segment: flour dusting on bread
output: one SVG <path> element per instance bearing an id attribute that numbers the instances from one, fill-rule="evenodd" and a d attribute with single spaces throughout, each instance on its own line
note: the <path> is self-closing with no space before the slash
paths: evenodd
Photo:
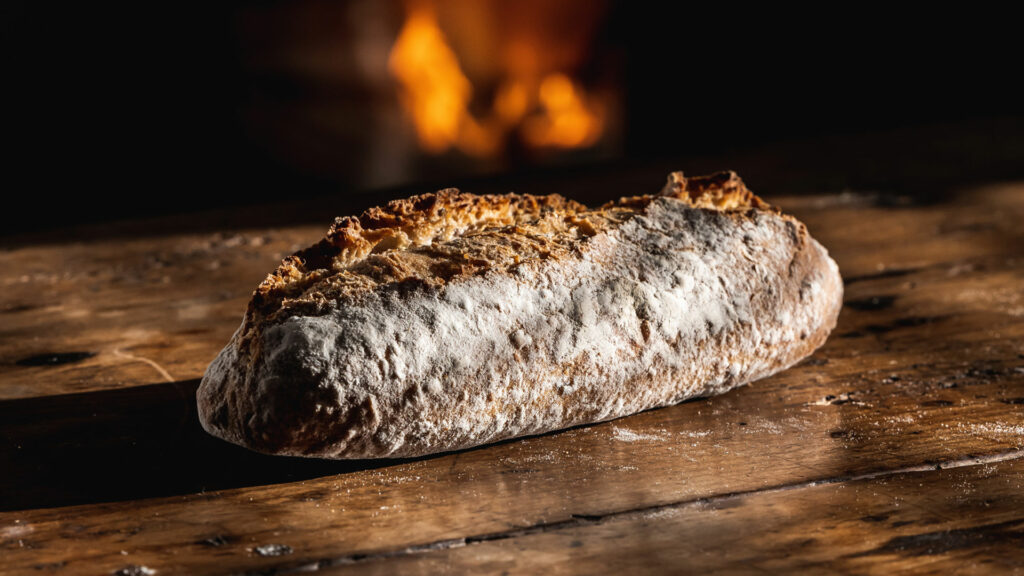
<path id="1" fill-rule="evenodd" d="M 593 210 L 559 196 L 501 195 L 477 196 L 450 190 L 401 200 L 336 222 L 323 241 L 289 258 L 258 287 L 240 329 L 205 374 L 198 398 L 203 427 L 217 436 L 263 452 L 336 458 L 416 456 L 613 418 L 697 396 L 719 393 L 781 370 L 809 354 L 824 341 L 836 321 L 843 287 L 835 263 L 797 220 L 781 214 L 753 195 L 732 172 L 689 180 L 675 172 L 660 194 L 626 197 Z"/>

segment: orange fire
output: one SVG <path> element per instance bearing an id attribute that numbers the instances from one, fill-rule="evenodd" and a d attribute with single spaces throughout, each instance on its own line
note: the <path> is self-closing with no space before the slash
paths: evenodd
<path id="1" fill-rule="evenodd" d="M 442 153 L 454 145 L 469 155 L 484 156 L 493 154 L 497 148 L 497 139 L 480 125 L 467 110 L 472 96 L 472 86 L 462 71 L 457 58 L 448 45 L 433 11 L 428 7 L 421 6 L 411 10 L 390 54 L 389 69 L 402 85 L 401 101 L 412 118 L 422 147 L 431 153 Z"/>
<path id="2" fill-rule="evenodd" d="M 601 134 L 603 118 L 586 105 L 586 97 L 581 88 L 573 84 L 569 78 L 561 74 L 550 74 L 540 83 L 539 97 L 544 113 L 541 117 L 532 118 L 524 127 L 524 139 L 535 146 L 547 146 L 567 148 L 573 148 L 592 145 Z"/>
<path id="3" fill-rule="evenodd" d="M 604 125 L 603 108 L 564 73 L 524 75 L 520 69 L 514 77 L 509 73 L 499 82 L 489 111 L 479 118 L 470 111 L 474 90 L 440 27 L 436 12 L 431 4 L 415 3 L 410 5 L 407 16 L 389 55 L 389 70 L 398 82 L 400 101 L 413 122 L 421 147 L 429 153 L 440 154 L 454 148 L 473 157 L 492 157 L 501 152 L 511 134 L 518 133 L 523 143 L 533 148 L 574 148 L 590 146 L 599 141 Z"/>

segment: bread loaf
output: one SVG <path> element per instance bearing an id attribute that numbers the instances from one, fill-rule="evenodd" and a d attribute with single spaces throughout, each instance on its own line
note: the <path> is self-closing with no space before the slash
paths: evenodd
<path id="1" fill-rule="evenodd" d="M 750 192 L 733 172 L 689 179 L 675 172 L 660 194 L 626 197 L 593 210 L 557 195 L 473 195 L 450 190 L 394 201 L 355 217 L 338 218 L 322 241 L 287 258 L 256 290 L 240 327 L 206 372 L 198 392 L 198 410 L 204 428 L 213 435 L 261 452 L 339 459 L 418 456 L 606 420 L 696 397 L 721 393 L 791 366 L 821 345 L 834 325 L 842 302 L 842 282 L 836 265 L 799 221 L 772 208 Z"/>

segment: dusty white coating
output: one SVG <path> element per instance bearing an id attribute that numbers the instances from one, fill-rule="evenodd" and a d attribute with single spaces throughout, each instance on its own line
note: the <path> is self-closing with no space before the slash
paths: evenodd
<path id="1" fill-rule="evenodd" d="M 720 393 L 785 368 L 819 346 L 835 322 L 843 291 L 837 268 L 821 246 L 807 235 L 801 240 L 793 222 L 771 212 L 753 211 L 747 217 L 694 208 L 673 198 L 657 198 L 639 215 L 618 228 L 591 238 L 577 259 L 523 265 L 514 273 L 491 273 L 411 294 L 378 289 L 355 306 L 340 305 L 322 316 L 295 316 L 262 332 L 263 363 L 240 375 L 231 344 L 211 366 L 203 382 L 243 382 L 255 399 L 247 424 L 252 431 L 274 430 L 273 452 L 341 458 L 421 455 L 617 417 L 697 396 Z M 203 417 L 204 426 L 215 434 L 242 444 L 259 444 L 259 438 L 243 438 L 237 430 L 215 428 Z"/>

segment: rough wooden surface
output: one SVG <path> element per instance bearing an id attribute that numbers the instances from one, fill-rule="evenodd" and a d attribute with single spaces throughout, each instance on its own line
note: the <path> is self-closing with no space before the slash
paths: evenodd
<path id="1" fill-rule="evenodd" d="M 195 380 L 238 325 L 248 294 L 280 256 L 319 237 L 328 221 L 300 227 L 12 246 L 0 252 L 0 567 L 0 573 L 87 574 L 117 573 L 204 574 L 321 570 L 327 573 L 550 572 L 820 571 L 843 572 L 1024 572 L 1024 231 L 1024 183 L 970 190 L 935 205 L 912 205 L 860 194 L 774 200 L 800 217 L 838 261 L 846 281 L 846 304 L 833 337 L 814 357 L 785 373 L 717 398 L 693 401 L 612 422 L 425 459 L 375 462 L 331 462 L 263 457 L 217 441 L 199 430 L 194 407 Z"/>
<path id="2" fill-rule="evenodd" d="M 1024 520 L 1018 510 L 1024 505 L 1024 463 L 1017 459 L 1002 463 L 970 461 L 952 470 L 912 470 L 820 485 L 807 484 L 694 500 L 597 517 L 582 517 L 540 529 L 526 529 L 504 538 L 486 538 L 395 557 L 365 558 L 357 568 L 340 564 L 323 567 L 323 574 L 464 573 L 587 574 L 683 573 L 882 573 L 890 571 L 947 574 L 1019 573 L 1024 570 Z"/>

